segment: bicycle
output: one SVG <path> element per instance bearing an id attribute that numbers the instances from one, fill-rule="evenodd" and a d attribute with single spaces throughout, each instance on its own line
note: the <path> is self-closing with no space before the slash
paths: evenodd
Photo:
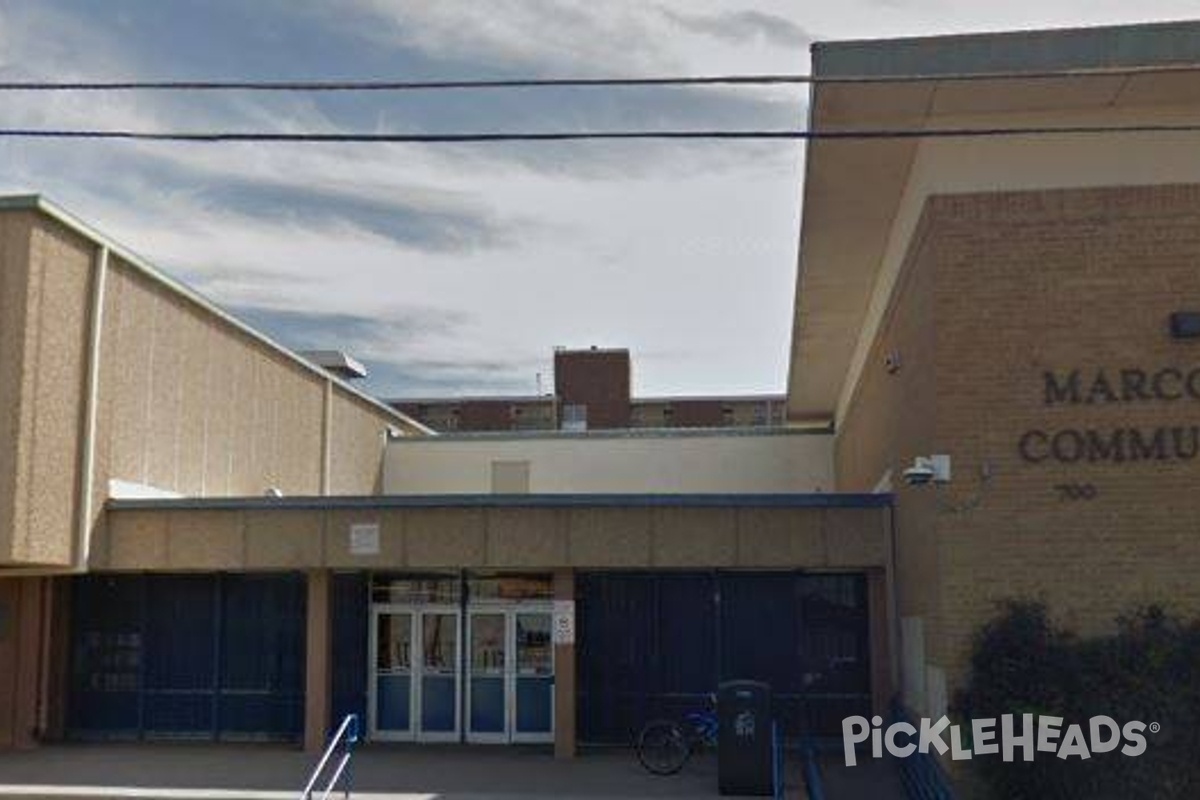
<path id="1" fill-rule="evenodd" d="M 682 722 L 660 719 L 648 722 L 637 736 L 636 749 L 639 761 L 646 770 L 657 775 L 670 775 L 679 772 L 697 749 L 717 746 L 718 717 L 714 709 L 687 713 Z M 710 697 L 710 701 L 715 707 L 715 698 Z"/>

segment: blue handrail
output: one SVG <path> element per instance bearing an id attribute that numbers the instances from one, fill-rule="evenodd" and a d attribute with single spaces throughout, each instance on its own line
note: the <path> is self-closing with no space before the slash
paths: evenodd
<path id="1" fill-rule="evenodd" d="M 812 735 L 805 735 L 802 744 L 802 763 L 803 777 L 809 800 L 825 800 L 826 796 L 824 788 L 823 779 L 818 756 L 818 749 Z"/>
<path id="2" fill-rule="evenodd" d="M 933 754 L 919 752 L 900 760 L 899 766 L 902 783 L 907 796 L 911 800 L 955 800 L 955 794 L 944 771 Z M 892 720 L 912 723 L 898 699 L 892 703 Z"/>
<path id="3" fill-rule="evenodd" d="M 331 739 L 320 760 L 314 769 L 301 795 L 301 800 L 312 800 L 317 784 L 334 754 L 341 747 L 341 754 L 323 791 L 320 796 L 320 800 L 328 800 L 344 773 L 346 779 L 343 785 L 344 797 L 348 800 L 351 793 L 351 773 L 349 768 L 353 755 L 354 746 L 359 740 L 359 720 L 357 714 L 349 714 L 344 719 Z"/>

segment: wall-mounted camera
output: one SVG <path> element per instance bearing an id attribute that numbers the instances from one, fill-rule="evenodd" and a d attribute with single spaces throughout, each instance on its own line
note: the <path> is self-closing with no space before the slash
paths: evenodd
<path id="1" fill-rule="evenodd" d="M 946 483 L 950 481 L 951 474 L 950 457 L 946 455 L 934 455 L 930 456 L 917 456 L 912 465 L 901 473 L 906 483 L 911 486 L 921 486 L 933 483 Z"/>

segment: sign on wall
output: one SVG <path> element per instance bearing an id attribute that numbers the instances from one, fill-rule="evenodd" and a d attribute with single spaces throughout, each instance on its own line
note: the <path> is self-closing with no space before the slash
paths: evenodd
<path id="1" fill-rule="evenodd" d="M 554 600 L 553 605 L 553 644 L 558 645 L 573 645 L 575 641 L 575 603 L 571 600 Z"/>
<path id="2" fill-rule="evenodd" d="M 1191 461 L 1200 456 L 1200 425 L 1169 425 L 1097 427 L 1067 425 L 1053 428 L 1028 430 L 1018 439 L 1017 448 L 1022 460 L 1031 464 L 1054 463 L 1062 464 Z M 1045 407 L 1065 406 L 1086 409 L 1138 405 L 1183 406 L 1200 402 L 1200 368 L 1166 367 L 1150 370 L 1137 368 L 1049 371 L 1042 374 L 1042 399 Z"/>
<path id="3" fill-rule="evenodd" d="M 380 528 L 378 523 L 367 523 L 365 524 L 354 524 L 350 526 L 349 537 L 349 551 L 351 555 L 366 556 L 380 554 Z"/>
<path id="4" fill-rule="evenodd" d="M 1029 429 L 1023 432 L 1016 443 L 1017 454 L 1025 463 L 1033 465 L 1061 465 L 1136 464 L 1195 461 L 1200 455 L 1200 424 L 1146 424 L 1099 426 L 1068 423 Z M 1130 367 L 1057 370 L 1042 372 L 1040 385 L 1042 406 L 1048 409 L 1066 408 L 1091 412 L 1105 408 L 1124 409 L 1147 407 L 1185 410 L 1189 417 L 1200 402 L 1200 367 L 1168 365 L 1149 369 Z M 1054 487 L 1063 500 L 1092 500 L 1098 496 L 1098 489 L 1091 483 L 1063 483 Z M 1146 420 L 1145 414 L 1137 414 L 1138 421 Z"/>

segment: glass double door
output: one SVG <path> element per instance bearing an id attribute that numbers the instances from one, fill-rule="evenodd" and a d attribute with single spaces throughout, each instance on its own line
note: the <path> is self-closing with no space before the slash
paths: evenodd
<path id="1" fill-rule="evenodd" d="M 372 610 L 372 618 L 369 729 L 372 738 L 382 740 L 458 741 L 460 734 L 461 691 L 458 676 L 460 656 L 461 612 L 455 607 L 412 607 L 377 605 Z"/>
<path id="2" fill-rule="evenodd" d="M 551 614 L 549 609 L 498 605 L 470 610 L 468 615 L 467 712 L 467 740 L 478 742 L 547 742 L 553 740 L 554 668 L 551 634 Z"/>
<path id="3" fill-rule="evenodd" d="M 369 732 L 372 739 L 406 741 L 553 742 L 554 668 L 549 607 L 499 603 L 467 611 L 465 630 L 461 610 L 452 606 L 409 606 L 378 604 L 372 607 L 369 697 Z M 466 639 L 465 658 L 459 644 Z"/>

